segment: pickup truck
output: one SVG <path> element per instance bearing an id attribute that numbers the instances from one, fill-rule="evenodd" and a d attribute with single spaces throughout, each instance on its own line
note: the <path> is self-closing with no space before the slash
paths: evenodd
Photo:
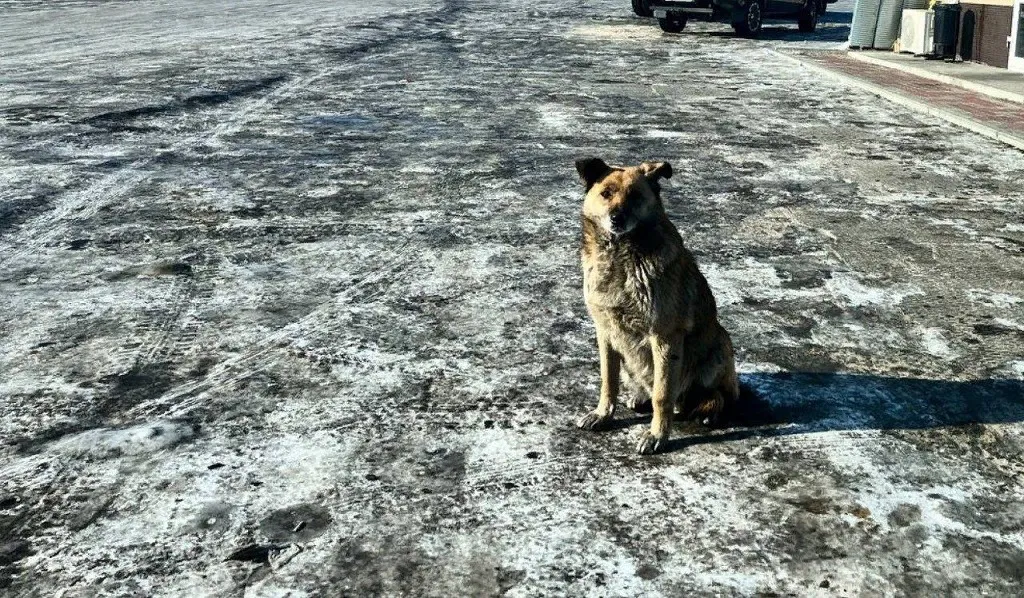
<path id="1" fill-rule="evenodd" d="M 730 23 L 738 34 L 747 37 L 756 37 L 761 32 L 763 19 L 796 19 L 800 32 L 814 32 L 820 15 L 825 13 L 827 5 L 838 0 L 632 0 L 633 10 L 638 16 L 654 16 L 662 30 L 671 33 L 680 33 L 689 19 Z"/>

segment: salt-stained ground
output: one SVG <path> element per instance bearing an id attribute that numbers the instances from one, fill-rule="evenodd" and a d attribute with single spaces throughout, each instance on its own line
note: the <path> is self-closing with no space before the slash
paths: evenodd
<path id="1" fill-rule="evenodd" d="M 488 0 L 433 2 L 117 0 L 3 0 L 0 61 L 0 593 L 13 596 L 238 595 L 946 595 L 1017 594 L 1024 579 L 1024 154 L 813 75 L 772 52 L 773 47 L 834 47 L 845 41 L 849 14 L 836 16 L 813 38 L 781 24 L 756 43 L 732 38 L 727 26 L 704 25 L 672 37 L 631 16 L 626 0 Z M 645 419 L 624 409 L 615 431 L 584 434 L 571 422 L 595 403 L 598 381 L 593 331 L 582 302 L 576 250 L 580 193 L 571 161 L 588 153 L 617 162 L 667 158 L 677 173 L 665 190 L 666 207 L 703 265 L 737 346 L 744 380 L 759 397 L 743 425 L 708 433 L 680 428 L 668 454 L 639 458 L 631 450 Z M 224 559 L 251 545 L 264 545 L 273 565 Z"/>

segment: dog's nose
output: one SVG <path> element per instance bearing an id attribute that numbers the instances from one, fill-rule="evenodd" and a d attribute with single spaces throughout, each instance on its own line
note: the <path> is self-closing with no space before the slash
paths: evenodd
<path id="1" fill-rule="evenodd" d="M 626 217 L 624 213 L 620 212 L 610 214 L 610 222 L 613 228 L 620 229 L 624 227 L 626 223 Z"/>

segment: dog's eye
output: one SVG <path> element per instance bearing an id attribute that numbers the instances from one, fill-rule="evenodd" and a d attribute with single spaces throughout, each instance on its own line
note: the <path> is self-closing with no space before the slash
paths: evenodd
<path id="1" fill-rule="evenodd" d="M 610 199 L 611 198 L 613 194 L 613 190 L 609 188 L 604 188 L 601 192 L 601 196 L 606 199 Z"/>

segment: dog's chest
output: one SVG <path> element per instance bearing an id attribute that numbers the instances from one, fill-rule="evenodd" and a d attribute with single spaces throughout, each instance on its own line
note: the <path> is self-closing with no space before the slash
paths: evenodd
<path id="1" fill-rule="evenodd" d="M 658 273 L 655 262 L 628 254 L 598 255 L 583 262 L 585 299 L 594 316 L 607 320 L 608 324 L 627 331 L 645 332 L 651 328 L 656 310 Z"/>

